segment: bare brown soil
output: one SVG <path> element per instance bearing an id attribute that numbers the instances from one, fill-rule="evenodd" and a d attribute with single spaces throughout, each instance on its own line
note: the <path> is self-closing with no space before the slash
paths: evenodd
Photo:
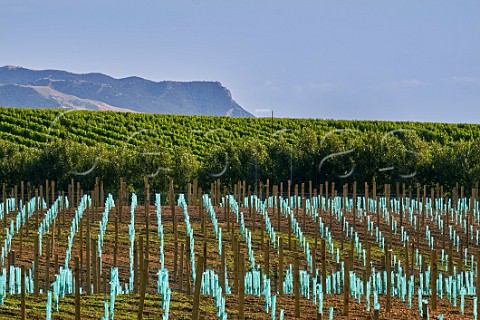
<path id="1" fill-rule="evenodd" d="M 179 275 L 173 280 L 174 260 L 174 241 L 172 215 L 168 206 L 162 206 L 162 221 L 165 237 L 165 266 L 170 272 L 170 286 L 174 292 L 170 313 L 172 319 L 190 319 L 193 297 L 187 293 L 187 275 L 184 269 L 183 284 L 179 283 Z M 108 279 L 110 268 L 114 266 L 115 230 L 115 210 L 111 209 L 102 249 L 103 273 L 98 293 L 94 296 L 82 298 L 82 307 L 85 312 L 85 318 L 100 318 L 103 313 L 103 300 L 108 300 L 108 295 L 103 292 L 104 287 L 109 290 L 108 283 L 104 283 L 104 277 Z M 154 207 L 150 206 L 149 222 L 150 226 L 148 234 L 149 278 L 144 319 L 158 319 L 163 312 L 160 306 L 161 297 L 156 292 L 157 273 L 160 267 L 159 258 L 159 239 Z M 51 283 L 55 272 L 55 257 L 58 256 L 59 264 L 63 266 L 67 247 L 67 240 L 73 212 L 66 212 L 59 215 L 56 226 L 61 232 L 45 236 L 43 240 L 43 254 L 40 258 L 40 288 L 44 291 L 49 289 L 46 280 L 46 243 L 53 235 L 55 244 L 51 252 L 49 270 Z M 203 256 L 203 239 L 207 244 L 207 268 L 213 269 L 219 274 L 220 266 L 218 248 L 210 218 L 207 216 L 206 235 L 201 234 L 201 226 L 198 208 L 191 206 L 188 211 L 195 238 L 195 253 Z M 333 306 L 334 319 L 373 319 L 373 295 L 372 299 L 372 310 L 367 312 L 364 298 L 359 304 L 351 297 L 348 317 L 343 314 L 343 295 L 327 295 L 324 300 L 324 319 L 328 319 L 328 309 Z M 130 207 L 124 207 L 116 244 L 118 249 L 117 262 L 121 284 L 127 283 L 129 278 L 129 251 L 128 226 L 130 219 Z M 34 219 L 30 219 L 29 223 L 30 229 L 27 237 L 25 228 L 20 249 L 20 234 L 14 235 L 12 248 L 15 252 L 15 265 L 30 268 L 34 259 Z M 232 245 L 232 234 L 241 239 L 239 224 L 228 226 L 225 218 L 224 209 L 218 206 L 215 210 L 218 221 L 223 231 L 223 244 L 226 248 L 227 264 L 229 272 L 229 282 L 232 287 L 234 263 Z M 380 319 L 420 319 L 416 294 L 410 310 L 407 303 L 393 297 L 391 312 L 385 313 L 385 297 L 381 296 L 379 300 L 381 306 Z M 458 297 L 458 304 L 455 308 L 445 299 L 439 301 L 437 311 L 430 310 L 430 318 L 434 319 L 441 314 L 447 319 L 460 319 L 473 318 L 473 303 L 471 297 L 466 297 L 465 314 L 460 314 L 460 297 Z M 260 215 L 254 212 L 252 218 L 248 213 L 248 208 L 240 208 L 244 213 L 245 223 L 248 229 L 253 231 L 253 246 L 256 262 L 264 263 L 260 228 L 262 224 Z M 277 231 L 278 215 L 269 209 L 269 216 L 278 236 L 284 239 L 286 266 L 293 262 L 295 248 L 293 240 L 289 248 L 288 237 L 288 221 L 282 213 L 280 222 L 281 228 Z M 78 256 L 81 260 L 83 289 L 86 293 L 86 219 L 84 215 L 83 224 L 83 233 L 75 235 L 72 257 L 69 266 L 73 269 L 73 257 Z M 116 318 L 121 319 L 135 318 L 138 307 L 138 295 L 118 297 L 116 305 Z M 270 319 L 270 314 L 265 314 L 263 298 L 247 295 L 245 306 L 246 319 Z M 372 242 L 372 262 L 377 270 L 381 270 L 383 254 L 374 242 L 375 238 L 363 232 L 364 228 L 363 222 L 356 218 L 355 229 L 364 245 L 366 241 Z M 330 216 L 329 212 L 321 212 L 322 219 L 329 227 L 338 246 L 342 247 L 341 239 L 344 240 L 342 258 L 350 247 L 350 239 L 342 237 L 341 224 Z M 295 303 L 293 295 L 278 295 L 277 300 L 277 319 L 281 308 L 285 310 L 285 319 L 294 319 Z M 315 223 L 308 215 L 304 221 L 303 211 L 299 210 L 296 217 L 313 250 L 315 235 Z M 45 317 L 44 307 L 46 299 L 44 295 L 38 298 L 28 296 L 27 306 L 32 319 Z M 138 206 L 135 211 L 135 222 L 136 240 L 143 236 L 145 247 L 147 235 L 144 206 Z M 416 238 L 415 245 L 424 256 L 430 257 L 430 251 L 423 232 L 418 239 L 413 227 L 404 217 L 404 226 L 411 238 Z M 8 318 L 13 319 L 19 317 L 18 297 L 7 297 L 4 307 L 0 307 L 1 319 Z M 300 299 L 301 319 L 316 319 L 317 306 L 307 299 Z M 63 319 L 71 318 L 74 302 L 72 296 L 60 301 L 60 313 L 54 313 L 54 318 Z M 181 208 L 176 206 L 176 215 L 178 219 L 178 254 L 182 243 L 186 243 L 186 229 Z M 273 289 L 277 290 L 278 285 L 275 271 L 278 266 L 278 255 L 273 246 L 270 251 L 270 275 Z M 211 297 L 201 296 L 201 315 L 211 318 L 215 316 L 216 311 Z M 226 295 L 226 306 L 230 319 L 236 319 L 238 312 L 238 294 Z M 430 229 L 436 240 L 437 258 L 441 256 L 440 250 L 443 246 L 443 235 L 427 217 L 425 223 Z M 392 235 L 391 248 L 397 259 L 403 260 L 405 251 L 398 235 Z M 92 239 L 98 239 L 99 222 L 103 208 L 99 208 L 90 222 Z M 365 271 L 363 264 L 359 259 L 354 259 L 353 269 L 361 277 Z M 327 268 L 328 274 L 339 267 L 327 252 Z M 380 229 L 388 240 L 388 224 L 380 218 Z M 305 270 L 306 260 L 302 251 L 298 250 L 300 254 L 300 268 Z M 352 213 L 346 213 L 348 224 L 353 225 Z M 241 240 L 241 252 L 247 253 L 246 243 Z M 473 242 L 470 242 L 469 254 L 474 254 Z M 317 268 L 321 267 L 320 255 L 317 253 Z M 376 222 L 376 215 L 372 212 L 371 219 Z M 395 215 L 398 225 L 400 231 L 399 216 Z M 455 253 L 455 261 L 459 261 L 459 254 Z M 459 235 L 465 237 L 462 230 L 458 229 Z M 418 269 L 414 269 L 414 274 L 418 274 Z M 479 227 L 475 223 L 474 230 Z M 439 270 L 443 269 L 439 262 Z M 266 240 L 267 233 L 263 235 Z"/>

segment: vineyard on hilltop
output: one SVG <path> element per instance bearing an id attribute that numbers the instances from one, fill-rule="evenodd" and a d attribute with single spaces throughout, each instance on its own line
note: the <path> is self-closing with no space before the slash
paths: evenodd
<path id="1" fill-rule="evenodd" d="M 73 175 L 86 186 L 93 186 L 95 176 L 99 176 L 109 187 L 121 176 L 125 177 L 133 191 L 141 186 L 145 175 L 155 176 L 152 182 L 158 188 L 172 176 L 180 188 L 197 176 L 207 185 L 221 173 L 223 181 L 231 184 L 246 177 L 248 184 L 270 177 L 275 184 L 290 179 L 296 182 L 330 180 L 344 183 L 356 180 L 376 181 L 380 184 L 396 181 L 441 184 L 451 187 L 456 181 L 469 188 L 480 179 L 480 157 L 477 152 L 480 139 L 480 126 L 471 124 L 452 124 L 405 122 L 262 118 L 241 118 L 198 116 L 183 116 L 68 110 L 0 108 L 0 178 L 13 184 L 28 179 L 39 182 L 48 178 L 58 180 L 63 187 Z"/>

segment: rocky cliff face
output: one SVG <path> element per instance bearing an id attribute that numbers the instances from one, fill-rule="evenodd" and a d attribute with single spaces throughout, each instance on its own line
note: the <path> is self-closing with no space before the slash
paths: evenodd
<path id="1" fill-rule="evenodd" d="M 82 109 L 123 111 L 166 114 L 206 115 L 245 117 L 253 116 L 246 111 L 232 99 L 230 91 L 218 82 L 178 82 L 168 81 L 154 82 L 138 77 L 130 77 L 118 79 L 99 73 L 77 74 L 56 70 L 31 70 L 19 67 L 7 66 L 0 68 L 0 105 L 5 106 L 31 108 L 57 108 L 64 107 Z"/>

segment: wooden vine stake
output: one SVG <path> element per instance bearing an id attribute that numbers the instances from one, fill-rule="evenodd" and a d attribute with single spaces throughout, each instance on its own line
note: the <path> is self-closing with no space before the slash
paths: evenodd
<path id="1" fill-rule="evenodd" d="M 195 197 L 199 196 L 198 206 L 199 210 L 199 213 L 201 221 L 201 232 L 204 233 L 206 232 L 206 218 L 204 212 L 203 206 L 203 202 L 202 189 L 200 188 L 198 188 L 197 194 Z"/>
<path id="2" fill-rule="evenodd" d="M 220 280 L 220 285 L 225 292 L 225 274 L 226 262 L 225 251 L 225 247 L 226 246 L 222 245 L 221 257 L 221 261 Z"/>
<path id="3" fill-rule="evenodd" d="M 217 205 L 221 204 L 220 203 L 221 193 L 220 189 L 221 191 L 221 180 L 219 179 L 216 180 L 217 184 L 217 190 L 218 192 L 216 193 L 217 197 Z"/>
<path id="4" fill-rule="evenodd" d="M 287 185 L 287 205 L 290 206 L 291 206 L 291 198 L 290 200 L 291 192 L 291 180 L 288 180 Z"/>
<path id="5" fill-rule="evenodd" d="M 104 185 L 103 181 L 100 181 L 100 206 L 104 206 L 105 204 L 105 196 Z"/>
<path id="6" fill-rule="evenodd" d="M 123 179 L 124 178 L 120 177 L 120 181 L 119 185 L 120 185 L 118 200 L 118 218 L 120 223 L 122 223 L 123 204 Z"/>
<path id="7" fill-rule="evenodd" d="M 55 236 L 56 232 L 57 219 L 53 219 L 52 224 L 52 229 L 50 235 L 50 243 L 51 241 L 50 249 L 52 251 L 48 253 L 52 256 L 53 256 L 53 252 L 55 251 Z"/>
<path id="8" fill-rule="evenodd" d="M 139 307 L 138 312 L 137 319 L 139 320 L 143 319 L 143 313 L 145 300 L 146 288 L 147 284 L 148 264 L 148 259 L 146 258 L 142 261 L 143 269 L 144 269 L 141 276 L 140 295 Z"/>
<path id="9" fill-rule="evenodd" d="M 200 292 L 202 280 L 203 270 L 203 257 L 199 256 L 197 260 L 197 264 L 198 268 L 196 270 L 195 288 L 193 304 L 192 317 L 193 320 L 198 320 L 199 318 L 199 314 Z"/>
<path id="10" fill-rule="evenodd" d="M 61 197 L 61 213 L 62 225 L 65 225 L 65 200 L 66 200 L 65 196 L 65 192 L 63 191 L 62 190 Z M 61 231 L 60 226 L 60 222 L 59 220 L 57 231 L 57 239 L 60 240 Z"/>
<path id="11" fill-rule="evenodd" d="M 283 294 L 283 280 L 284 274 L 283 276 L 284 262 L 283 243 L 283 238 L 280 237 L 279 240 L 279 272 L 278 270 L 279 276 L 279 294 Z"/>
<path id="12" fill-rule="evenodd" d="M 25 216 L 25 228 L 27 239 L 29 235 L 29 218 L 27 213 Z M 30 194 L 30 190 L 28 190 L 28 197 Z M 26 184 L 29 186 L 30 183 Z"/>
<path id="13" fill-rule="evenodd" d="M 265 245 L 264 228 L 265 230 L 264 223 L 264 219 L 262 218 L 260 222 L 260 238 L 261 250 L 264 251 L 265 251 Z M 233 228 L 232 232 L 234 230 Z"/>
<path id="14" fill-rule="evenodd" d="M 294 285 L 293 287 L 295 299 L 295 317 L 296 319 L 300 318 L 300 285 L 299 264 L 299 260 L 298 253 L 296 250 L 297 247 L 295 243 L 295 251 L 294 270 L 293 279 Z"/>
<path id="15" fill-rule="evenodd" d="M 86 279 L 87 295 L 89 295 L 92 293 L 91 286 L 91 237 L 90 220 L 89 218 L 90 214 L 90 210 L 89 205 L 87 200 L 86 217 L 87 221 L 86 246 Z"/>
<path id="16" fill-rule="evenodd" d="M 19 239 L 19 256 L 20 260 L 22 258 L 23 242 L 23 227 L 20 227 L 19 234 L 20 232 Z"/>
<path id="17" fill-rule="evenodd" d="M 58 254 L 55 254 L 55 262 L 54 262 L 55 264 L 54 269 L 55 267 L 54 271 L 55 269 L 55 274 L 59 274 L 59 258 Z"/>
<path id="18" fill-rule="evenodd" d="M 387 282 L 387 286 L 386 305 L 386 312 L 389 313 L 391 309 L 391 296 L 392 288 L 391 269 L 391 264 L 392 250 L 388 248 L 387 252 L 386 263 Z"/>
<path id="19" fill-rule="evenodd" d="M 430 278 L 430 285 L 432 292 L 431 296 L 432 304 L 432 310 L 436 311 L 437 307 L 437 290 L 436 285 L 438 269 L 436 251 L 433 249 L 431 252 L 431 266 L 432 274 Z"/>
<path id="20" fill-rule="evenodd" d="M 61 193 L 60 190 L 57 190 L 56 192 L 56 183 L 53 179 L 51 182 L 52 204 L 52 206 L 55 201 L 55 194 L 57 191 L 57 197 L 60 197 Z"/>
<path id="21" fill-rule="evenodd" d="M 312 268 L 311 272 L 312 276 L 316 277 L 316 255 L 318 247 L 318 226 L 316 222 L 314 222 L 315 228 L 315 233 L 314 246 L 312 252 Z"/>
<path id="22" fill-rule="evenodd" d="M 35 229 L 37 229 L 39 224 L 39 212 L 38 191 L 39 190 L 35 189 L 35 213 L 34 211 L 35 219 Z"/>
<path id="23" fill-rule="evenodd" d="M 282 199 L 283 195 L 283 183 L 281 183 L 280 186 L 280 194 L 278 197 L 278 193 L 275 197 L 277 202 L 277 228 L 278 232 L 281 232 L 281 212 L 280 199 Z"/>
<path id="24" fill-rule="evenodd" d="M 138 270 L 137 272 L 138 272 L 140 278 L 138 280 L 139 284 L 138 287 L 140 293 L 142 282 L 144 279 L 144 274 L 146 270 L 144 267 L 144 263 L 143 263 L 145 258 L 144 251 L 144 240 L 143 236 L 140 236 L 139 239 L 138 259 L 139 263 Z"/>
<path id="25" fill-rule="evenodd" d="M 366 288 L 366 284 L 369 280 L 371 276 L 371 244 L 372 243 L 368 242 L 366 244 L 366 256 L 367 254 L 366 260 L 367 258 L 366 265 L 366 271 L 365 281 L 365 286 Z M 408 270 L 408 267 L 407 268 Z"/>
<path id="26" fill-rule="evenodd" d="M 145 226 L 146 232 L 145 230 L 146 236 L 146 245 L 145 249 L 146 251 L 145 256 L 148 260 L 149 256 L 149 249 L 150 245 L 149 236 L 149 222 L 150 198 L 150 188 L 148 179 L 146 176 L 145 181 L 145 203 L 144 207 L 145 211 Z"/>
<path id="27" fill-rule="evenodd" d="M 50 201 L 49 196 L 49 180 L 47 179 L 45 183 L 45 198 L 47 207 L 47 209 L 50 204 L 49 199 Z M 43 197 L 42 198 L 43 200 Z"/>
<path id="28" fill-rule="evenodd" d="M 349 313 L 349 305 L 350 285 L 350 263 L 351 261 L 350 252 L 348 252 L 344 261 L 345 261 L 344 266 L 344 297 L 343 312 L 344 316 L 348 317 Z"/>
<path id="29" fill-rule="evenodd" d="M 169 200 L 173 226 L 174 242 L 174 270 L 173 279 L 174 283 L 176 283 L 178 274 L 177 271 L 178 249 L 178 244 L 177 217 L 175 213 L 175 202 L 174 183 L 172 178 L 170 178 L 169 193 Z"/>
<path id="30" fill-rule="evenodd" d="M 411 273 L 412 274 L 414 273 L 414 269 L 415 259 L 414 260 L 415 252 L 415 240 L 416 239 L 412 238 L 411 247 L 410 261 L 411 265 L 410 267 Z"/>
<path id="31" fill-rule="evenodd" d="M 409 240 L 406 241 L 405 250 L 405 265 L 406 281 L 408 282 L 410 278 L 410 266 L 409 261 L 410 257 L 409 256 L 409 248 L 410 244 Z"/>
<path id="32" fill-rule="evenodd" d="M 223 192 L 224 208 L 224 220 L 226 221 L 227 225 L 227 231 L 230 231 L 231 226 L 230 226 L 229 203 L 229 199 L 227 199 L 227 189 L 225 185 L 224 188 Z"/>
<path id="33" fill-rule="evenodd" d="M 21 318 L 22 320 L 26 320 L 26 296 L 25 277 L 25 268 L 23 264 L 21 267 Z"/>
<path id="34" fill-rule="evenodd" d="M 185 260 L 186 268 L 186 292 L 189 297 L 191 294 L 191 274 L 190 259 L 191 255 L 190 248 L 190 237 L 188 236 L 186 236 L 186 256 Z M 222 250 L 224 250 L 224 247 L 222 247 Z"/>
<path id="35" fill-rule="evenodd" d="M 80 320 L 81 315 L 80 312 L 80 273 L 79 262 L 79 258 L 77 255 L 75 258 L 75 320 Z"/>
<path id="36" fill-rule="evenodd" d="M 373 200 L 377 205 L 377 188 L 375 180 L 373 183 L 373 191 L 372 189 L 373 196 Z M 375 210 L 377 219 L 377 225 L 380 226 L 380 213 L 378 209 L 378 206 L 375 206 Z"/>
<path id="37" fill-rule="evenodd" d="M 20 188 L 21 196 L 20 201 L 21 199 L 22 206 L 25 205 L 25 200 L 24 185 L 24 181 L 22 180 L 20 184 Z"/>
<path id="38" fill-rule="evenodd" d="M 363 225 L 364 229 L 363 231 L 364 235 L 364 243 L 368 243 L 369 242 L 368 237 L 368 220 L 366 216 L 363 221 Z M 368 213 L 367 214 L 368 216 Z"/>
<path id="39" fill-rule="evenodd" d="M 180 261 L 179 284 L 179 290 L 182 291 L 183 291 L 183 284 L 184 266 L 184 260 L 185 244 L 183 243 L 181 243 L 180 256 Z"/>
<path id="40" fill-rule="evenodd" d="M 46 290 L 48 290 L 50 283 L 50 241 L 47 241 L 46 244 L 46 265 L 45 278 L 45 282 Z M 13 251 L 12 253 L 14 253 Z"/>
<path id="41" fill-rule="evenodd" d="M 239 311 L 238 309 L 239 313 L 238 319 L 240 320 L 244 320 L 245 316 L 244 312 L 245 308 L 244 303 L 245 305 L 245 292 L 244 281 L 239 281 Z M 238 257 L 240 273 L 240 279 L 244 279 L 245 275 L 245 259 L 244 254 L 240 253 L 239 252 L 239 257 Z"/>
<path id="42" fill-rule="evenodd" d="M 174 262 L 174 268 L 173 277 L 173 281 L 176 285 L 177 282 L 178 272 L 177 264 L 178 266 L 178 240 L 175 240 L 174 243 L 174 258 L 173 256 Z"/>
<path id="43" fill-rule="evenodd" d="M 37 298 L 39 294 L 39 238 L 38 234 L 35 235 L 34 252 L 34 294 Z"/>
<path id="44" fill-rule="evenodd" d="M 353 226 L 355 232 L 356 224 L 356 215 L 357 199 L 356 195 L 357 193 L 357 183 L 358 182 L 354 181 L 353 186 L 353 206 L 352 210 L 353 220 Z M 347 199 L 348 197 L 348 191 L 347 193 Z"/>
<path id="45" fill-rule="evenodd" d="M 272 216 L 275 217 L 276 215 L 276 201 L 277 187 L 278 186 L 274 185 L 272 187 Z"/>
<path id="46" fill-rule="evenodd" d="M 95 250 L 95 240 L 93 239 L 91 239 L 91 243 L 92 251 L 91 249 L 92 257 L 92 263 L 93 281 L 93 294 L 94 294 L 98 293 L 97 280 L 97 271 L 96 273 L 97 267 L 97 254 L 96 256 L 97 250 Z"/>
<path id="47" fill-rule="evenodd" d="M 299 208 L 300 206 L 298 202 L 299 193 L 298 188 L 298 184 L 295 184 L 294 188 L 295 198 L 294 205 L 295 203 L 295 217 L 299 218 Z"/>
<path id="48" fill-rule="evenodd" d="M 81 199 L 83 195 L 83 192 L 80 185 L 80 182 L 77 182 L 76 185 L 76 192 L 77 208 L 79 203 L 80 204 Z M 42 186 L 40 186 L 40 191 L 42 191 Z"/>
<path id="49" fill-rule="evenodd" d="M 326 277 L 327 273 L 326 266 L 326 244 L 325 239 L 322 238 L 321 243 L 321 247 L 322 265 L 322 292 L 326 293 Z"/>
<path id="50" fill-rule="evenodd" d="M 204 232 L 203 237 L 203 248 L 204 264 L 204 270 L 207 270 L 207 263 L 208 259 L 207 250 L 207 242 L 206 235 Z"/>
<path id="51" fill-rule="evenodd" d="M 98 291 L 100 294 L 101 286 L 101 279 L 102 281 L 101 272 L 101 268 L 100 257 L 97 256 L 96 260 L 97 260 L 96 267 L 97 281 L 97 285 Z"/>
<path id="52" fill-rule="evenodd" d="M 302 225 L 303 230 L 306 230 L 306 224 L 307 216 L 306 205 L 305 190 L 305 186 L 303 182 L 301 185 L 301 207 L 303 211 L 303 227 Z"/>
<path id="53" fill-rule="evenodd" d="M 288 246 L 289 250 L 292 250 L 291 244 L 292 242 L 292 231 L 291 224 L 292 222 L 291 215 L 289 215 L 287 216 L 288 224 Z"/>
<path id="54" fill-rule="evenodd" d="M 264 265 L 264 274 L 268 277 L 266 278 L 270 278 L 270 244 L 268 240 L 268 238 L 265 245 L 264 260 L 265 258 Z"/>
<path id="55" fill-rule="evenodd" d="M 268 204 L 269 192 L 270 184 L 269 179 L 267 179 L 266 184 L 266 190 L 265 201 L 266 199 Z"/>
<path id="56" fill-rule="evenodd" d="M 238 260 L 237 262 L 238 257 L 238 253 L 237 248 L 238 248 L 237 243 L 237 239 L 236 237 L 232 237 L 232 247 L 234 262 L 234 271 L 233 269 L 234 277 L 234 291 L 237 292 L 238 292 L 238 285 L 237 287 L 238 281 Z"/>

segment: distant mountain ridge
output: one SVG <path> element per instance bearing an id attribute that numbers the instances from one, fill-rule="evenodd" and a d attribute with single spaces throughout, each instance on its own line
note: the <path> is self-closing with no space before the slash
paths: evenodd
<path id="1" fill-rule="evenodd" d="M 245 110 L 233 100 L 230 91 L 219 82 L 205 81 L 180 82 L 174 81 L 167 81 L 155 82 L 134 76 L 118 79 L 99 73 L 76 74 L 58 70 L 34 70 L 13 66 L 0 67 L 0 106 L 5 106 L 27 108 L 68 108 L 166 114 L 206 115 L 242 117 L 253 117 L 250 113 Z"/>

